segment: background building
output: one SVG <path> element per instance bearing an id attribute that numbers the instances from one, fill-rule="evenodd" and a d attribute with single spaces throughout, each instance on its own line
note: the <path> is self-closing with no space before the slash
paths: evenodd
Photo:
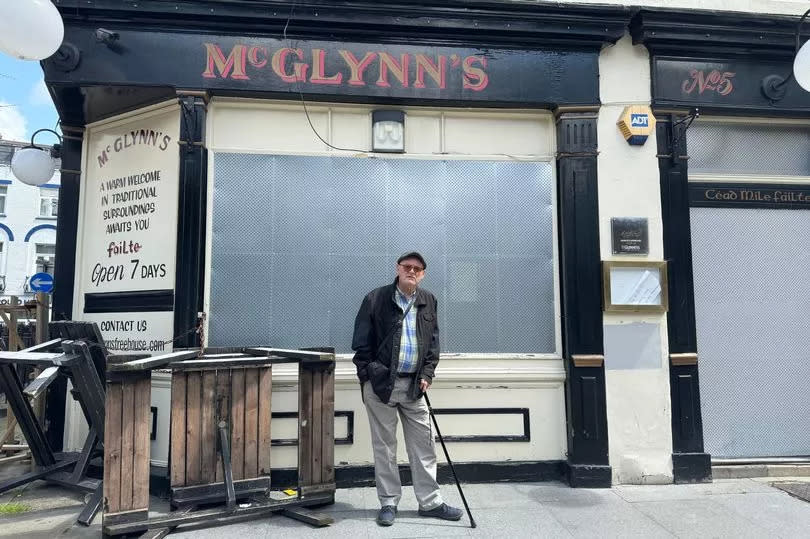
<path id="1" fill-rule="evenodd" d="M 29 286 L 28 280 L 34 273 L 43 272 L 53 274 L 56 248 L 56 230 L 59 202 L 60 173 L 58 169 L 50 181 L 38 188 L 24 184 L 14 177 L 10 168 L 11 159 L 15 150 L 29 144 L 0 139 L 0 286 L 2 295 L 9 296 L 13 295 L 22 298 L 34 295 Z"/>

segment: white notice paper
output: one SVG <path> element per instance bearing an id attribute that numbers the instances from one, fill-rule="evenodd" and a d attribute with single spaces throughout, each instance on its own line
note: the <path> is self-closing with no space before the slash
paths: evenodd
<path id="1" fill-rule="evenodd" d="M 611 302 L 615 305 L 661 305 L 661 292 L 660 273 L 658 269 L 625 267 L 614 267 L 610 269 Z"/>

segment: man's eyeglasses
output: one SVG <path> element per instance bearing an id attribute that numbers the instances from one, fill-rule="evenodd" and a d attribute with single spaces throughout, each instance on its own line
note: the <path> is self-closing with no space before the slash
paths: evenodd
<path id="1" fill-rule="evenodd" d="M 413 273 L 418 274 L 425 270 L 424 269 L 423 267 L 408 264 L 404 264 L 400 263 L 399 266 L 403 268 L 407 274 L 408 273 L 413 272 Z"/>

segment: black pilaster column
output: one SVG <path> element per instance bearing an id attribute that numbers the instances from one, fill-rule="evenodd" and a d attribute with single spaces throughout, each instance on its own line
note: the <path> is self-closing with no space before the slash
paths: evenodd
<path id="1" fill-rule="evenodd" d="M 84 127 L 63 125 L 61 126 L 62 138 L 59 198 L 55 251 L 54 284 L 52 295 L 52 320 L 72 320 L 76 263 L 75 257 L 78 229 L 78 221 Z M 47 392 L 45 408 L 45 434 L 51 448 L 57 452 L 62 450 L 65 421 L 66 381 L 63 377 L 52 383 Z"/>
<path id="2" fill-rule="evenodd" d="M 704 452 L 699 386 L 692 263 L 685 123 L 677 124 L 677 117 L 661 115 L 656 127 L 659 159 L 664 245 L 664 255 L 668 262 L 669 300 L 670 307 L 667 316 L 670 359 L 670 386 L 672 410 L 673 468 L 674 482 L 679 483 L 712 481 L 710 456 Z"/>
<path id="3" fill-rule="evenodd" d="M 72 315 L 75 275 L 75 258 L 77 238 L 82 149 L 84 128 L 62 125 L 61 128 L 63 135 L 62 139 L 59 200 L 59 209 L 57 223 L 54 276 L 54 287 L 52 295 L 52 311 L 54 320 L 72 320 Z"/>
<path id="4" fill-rule="evenodd" d="M 558 195 L 560 230 L 560 251 L 563 319 L 564 359 L 566 367 L 566 394 L 568 445 L 568 478 L 571 487 L 609 487 L 611 483 L 611 469 L 609 465 L 601 292 L 601 268 L 599 236 L 597 173 L 597 112 L 563 112 L 557 117 L 558 169 Z"/>
<path id="5" fill-rule="evenodd" d="M 182 336 L 175 341 L 176 347 L 192 347 L 200 345 L 199 334 L 188 330 L 198 325 L 198 313 L 202 311 L 204 289 L 207 180 L 207 150 L 205 146 L 206 98 L 205 94 L 189 92 L 179 95 L 181 117 L 179 149 L 180 157 L 179 195 L 174 318 L 174 335 Z"/>

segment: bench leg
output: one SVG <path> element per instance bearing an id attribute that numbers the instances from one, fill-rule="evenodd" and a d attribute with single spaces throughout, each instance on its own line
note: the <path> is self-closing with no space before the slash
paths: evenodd
<path id="1" fill-rule="evenodd" d="M 85 476 L 91 460 L 93 452 L 98 441 L 98 437 L 94 428 L 91 428 L 79 456 L 79 460 L 74 468 L 71 480 L 76 483 L 80 482 Z"/>
<path id="2" fill-rule="evenodd" d="M 10 479 L 0 483 L 0 493 L 4 492 L 38 479 L 47 479 L 47 476 L 74 465 L 77 461 L 77 458 L 65 458 L 50 466 L 40 468 L 35 471 Z"/>
<path id="3" fill-rule="evenodd" d="M 233 480 L 230 445 L 228 439 L 227 425 L 223 420 L 219 424 L 220 443 L 225 484 L 226 488 L 226 499 L 227 507 L 230 511 L 235 508 L 235 492 Z"/>
<path id="4" fill-rule="evenodd" d="M 0 367 L 0 391 L 5 393 L 9 407 L 12 411 L 22 430 L 30 449 L 35 462 L 39 467 L 48 467 L 54 465 L 57 461 L 46 439 L 43 431 L 27 399 L 22 392 L 22 387 L 13 366 L 3 363 Z"/>
<path id="5" fill-rule="evenodd" d="M 103 485 L 100 483 L 85 505 L 84 509 L 82 510 L 77 519 L 78 523 L 85 526 L 90 526 L 98 511 L 100 510 L 103 496 Z"/>

